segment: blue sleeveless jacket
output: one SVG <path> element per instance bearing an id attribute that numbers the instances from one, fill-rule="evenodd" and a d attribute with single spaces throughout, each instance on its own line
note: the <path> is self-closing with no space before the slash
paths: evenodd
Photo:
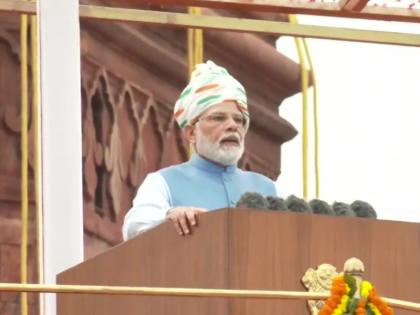
<path id="1" fill-rule="evenodd" d="M 172 207 L 183 206 L 192 206 L 205 208 L 211 210 L 225 208 L 234 207 L 241 196 L 246 192 L 257 192 L 265 196 L 272 195 L 276 195 L 276 190 L 273 181 L 266 177 L 260 174 L 241 170 L 235 165 L 224 167 L 220 166 L 201 157 L 195 154 L 190 160 L 184 163 L 166 168 L 159 171 L 166 181 L 171 195 L 169 202 Z"/>

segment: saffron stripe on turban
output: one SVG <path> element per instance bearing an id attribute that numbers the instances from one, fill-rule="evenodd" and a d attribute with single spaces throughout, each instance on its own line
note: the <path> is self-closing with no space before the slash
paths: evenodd
<path id="1" fill-rule="evenodd" d="M 249 121 L 249 116 L 247 108 L 247 99 L 245 90 L 241 83 L 237 81 L 234 77 L 230 75 L 226 69 L 217 65 L 210 60 L 205 63 L 197 64 L 193 72 L 189 83 L 179 96 L 174 108 L 174 115 L 177 122 L 182 129 L 196 119 L 205 111 L 212 106 L 216 105 L 224 101 L 233 100 L 237 102 L 238 107 Z"/>

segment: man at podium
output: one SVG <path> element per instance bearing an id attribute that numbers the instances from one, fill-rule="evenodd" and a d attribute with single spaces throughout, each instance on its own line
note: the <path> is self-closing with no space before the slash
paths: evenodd
<path id="1" fill-rule="evenodd" d="M 248 130 L 250 121 L 245 89 L 226 69 L 209 61 L 195 66 L 189 83 L 179 97 L 174 108 L 174 116 L 194 152 L 190 160 L 184 163 L 165 168 L 148 175 L 138 190 L 131 209 L 126 214 L 123 227 L 123 236 L 126 240 L 168 219 L 172 221 L 179 235 L 189 235 L 198 224 L 197 213 L 223 208 L 234 207 L 242 194 L 246 192 L 257 192 L 263 195 L 277 195 L 276 187 L 273 181 L 259 173 L 243 171 L 236 166 L 244 151 L 244 138 Z"/>

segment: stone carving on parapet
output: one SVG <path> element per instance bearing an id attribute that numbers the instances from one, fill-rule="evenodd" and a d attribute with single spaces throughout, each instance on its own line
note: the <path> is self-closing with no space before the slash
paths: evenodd
<path id="1" fill-rule="evenodd" d="M 336 271 L 336 267 L 330 264 L 325 263 L 317 266 L 317 268 L 310 268 L 307 270 L 302 278 L 302 282 L 309 292 L 320 293 L 329 293 L 332 285 L 332 281 L 334 277 L 338 276 L 338 272 Z M 321 300 L 308 300 L 308 307 L 311 315 L 317 315 L 319 311 L 324 305 L 325 302 Z"/>

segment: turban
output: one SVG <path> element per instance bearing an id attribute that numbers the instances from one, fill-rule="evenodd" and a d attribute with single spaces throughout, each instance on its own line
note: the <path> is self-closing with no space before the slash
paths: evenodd
<path id="1" fill-rule="evenodd" d="M 217 65 L 210 60 L 205 63 L 197 64 L 193 72 L 189 83 L 180 95 L 174 107 L 174 115 L 177 122 L 181 128 L 185 127 L 209 108 L 224 101 L 236 101 L 238 108 L 244 115 L 248 125 L 249 119 L 249 114 L 247 108 L 247 101 L 245 89 L 240 82 L 230 75 L 226 69 Z"/>

